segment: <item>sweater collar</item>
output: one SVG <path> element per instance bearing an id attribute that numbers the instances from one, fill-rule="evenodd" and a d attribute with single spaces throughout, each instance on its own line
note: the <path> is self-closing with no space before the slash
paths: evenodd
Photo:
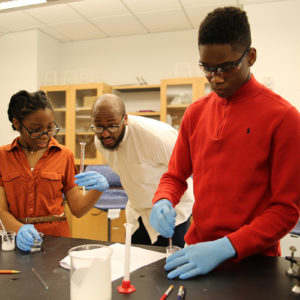
<path id="1" fill-rule="evenodd" d="M 251 74 L 251 78 L 245 83 L 237 90 L 235 92 L 230 98 L 222 98 L 215 94 L 218 99 L 224 103 L 228 103 L 229 102 L 234 103 L 247 100 L 252 98 L 256 96 L 261 90 L 264 86 L 256 80 L 253 74 Z"/>

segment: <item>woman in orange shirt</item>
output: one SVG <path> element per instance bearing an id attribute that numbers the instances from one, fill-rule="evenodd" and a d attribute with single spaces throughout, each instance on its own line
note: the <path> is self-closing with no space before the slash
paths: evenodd
<path id="1" fill-rule="evenodd" d="M 0 147 L 0 217 L 7 230 L 17 231 L 17 245 L 21 250 L 29 251 L 35 238 L 39 239 L 38 231 L 47 235 L 64 236 L 70 236 L 69 227 L 64 213 L 63 194 L 73 215 L 80 217 L 90 210 L 98 200 L 104 190 L 109 187 L 106 178 L 97 172 L 90 171 L 75 175 L 77 173 L 73 153 L 67 148 L 56 141 L 53 137 L 58 133 L 59 128 L 54 119 L 54 114 L 49 100 L 43 91 L 31 93 L 20 91 L 11 97 L 8 110 L 8 116 L 14 130 L 19 131 L 20 135 L 11 144 Z M 75 183 L 84 187 L 90 192 L 83 196 Z M 77 179 L 74 183 L 74 177 Z"/>

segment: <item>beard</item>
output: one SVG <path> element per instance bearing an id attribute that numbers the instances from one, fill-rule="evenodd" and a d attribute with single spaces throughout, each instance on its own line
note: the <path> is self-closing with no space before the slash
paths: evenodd
<path id="1" fill-rule="evenodd" d="M 98 138 L 100 141 L 103 147 L 108 150 L 113 151 L 117 150 L 119 147 L 119 145 L 123 139 L 125 134 L 125 126 L 124 126 L 121 133 L 117 139 L 110 137 L 111 138 L 116 142 L 111 146 L 106 145 L 108 144 L 103 143 L 103 139 L 106 139 L 104 138 Z"/>

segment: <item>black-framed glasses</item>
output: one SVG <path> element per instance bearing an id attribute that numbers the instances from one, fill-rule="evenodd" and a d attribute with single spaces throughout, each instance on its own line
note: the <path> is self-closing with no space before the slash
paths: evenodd
<path id="1" fill-rule="evenodd" d="M 124 117 L 123 115 L 121 122 L 117 125 L 113 124 L 106 126 L 96 126 L 92 124 L 91 127 L 92 130 L 96 133 L 100 133 L 100 134 L 104 132 L 104 130 L 106 130 L 112 134 L 117 132 L 124 121 Z"/>
<path id="2" fill-rule="evenodd" d="M 230 62 L 218 65 L 214 67 L 209 66 L 199 61 L 199 66 L 203 72 L 207 77 L 211 77 L 215 74 L 221 75 L 222 76 L 226 76 L 231 75 L 238 71 L 240 69 L 242 61 L 246 55 L 247 55 L 250 50 L 250 48 L 248 48 L 242 55 L 239 59 L 233 62 Z"/>
<path id="3" fill-rule="evenodd" d="M 22 127 L 26 129 L 26 130 L 29 134 L 32 139 L 38 139 L 42 137 L 42 136 L 46 134 L 49 137 L 56 136 L 60 129 L 55 121 L 53 121 L 55 125 L 55 126 L 51 128 L 46 131 L 36 130 L 30 130 L 23 124 L 22 123 Z"/>

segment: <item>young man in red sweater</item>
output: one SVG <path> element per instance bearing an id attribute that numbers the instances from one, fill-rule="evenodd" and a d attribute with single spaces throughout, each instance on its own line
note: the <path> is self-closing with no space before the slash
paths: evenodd
<path id="1" fill-rule="evenodd" d="M 232 258 L 239 260 L 251 255 L 258 254 L 274 256 L 280 255 L 280 247 L 279 240 L 295 226 L 299 218 L 300 186 L 300 116 L 298 111 L 287 101 L 256 81 L 250 70 L 256 59 L 256 51 L 251 45 L 251 36 L 249 23 L 245 12 L 235 7 L 218 8 L 210 13 L 200 25 L 198 42 L 200 57 L 199 65 L 211 85 L 212 92 L 189 106 L 184 116 L 177 141 L 169 163 L 168 171 L 163 175 L 154 197 L 150 221 L 152 226 L 165 237 L 172 237 L 175 217 L 174 209 L 186 188 L 186 179 L 193 174 L 195 203 L 193 209 L 193 222 L 184 238 L 188 246 L 168 258 L 165 267 L 167 271 L 172 270 L 167 277 L 171 279 L 177 277 L 184 279 L 209 272 L 225 260 Z"/>

